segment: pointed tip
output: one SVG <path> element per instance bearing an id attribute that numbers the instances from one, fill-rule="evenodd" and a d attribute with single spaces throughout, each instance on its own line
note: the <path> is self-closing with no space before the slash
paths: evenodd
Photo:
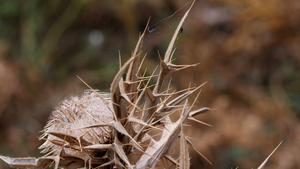
<path id="1" fill-rule="evenodd" d="M 10 157 L 4 156 L 0 156 L 0 159 L 4 161 L 5 163 L 10 164 L 11 164 L 11 160 L 12 161 Z"/>
<path id="2" fill-rule="evenodd" d="M 193 6 L 196 0 L 193 0 L 193 1 L 189 9 L 190 11 Z"/>
<path id="3" fill-rule="evenodd" d="M 191 5 L 182 18 L 175 31 L 171 40 L 167 49 L 165 53 L 164 62 L 166 63 L 170 63 L 172 59 L 173 50 L 174 48 L 175 42 L 178 36 L 178 35 L 181 31 L 182 26 L 189 13 L 195 2 L 195 0 L 193 0 L 192 4 Z"/>
<path id="4" fill-rule="evenodd" d="M 282 143 L 284 141 L 281 141 L 269 155 L 262 163 L 258 168 L 258 169 L 262 169 L 265 165 L 271 156 L 272 156 Z"/>
<path id="5" fill-rule="evenodd" d="M 148 29 L 151 17 L 150 16 L 147 22 L 146 26 L 142 35 L 142 36 L 145 35 Z"/>

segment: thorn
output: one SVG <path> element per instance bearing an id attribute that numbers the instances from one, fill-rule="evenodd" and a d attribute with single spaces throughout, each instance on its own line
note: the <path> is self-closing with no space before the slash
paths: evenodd
<path id="1" fill-rule="evenodd" d="M 263 162 L 258 168 L 258 169 L 262 169 L 269 159 L 279 147 L 282 143 L 284 141 L 281 141 L 277 146 L 270 154 Z"/>

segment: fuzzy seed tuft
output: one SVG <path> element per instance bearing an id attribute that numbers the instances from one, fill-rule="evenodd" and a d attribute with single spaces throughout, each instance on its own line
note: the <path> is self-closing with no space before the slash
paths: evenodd
<path id="1" fill-rule="evenodd" d="M 103 96 L 100 96 L 100 93 L 91 91 L 87 91 L 80 97 L 76 96 L 67 98 L 63 101 L 54 109 L 46 126 L 45 125 L 44 133 L 40 138 L 47 140 L 40 147 L 43 153 L 54 151 L 53 154 L 58 154 L 54 152 L 60 147 L 52 142 L 63 141 L 62 139 L 48 133 L 60 133 L 64 135 L 69 135 L 77 137 L 81 137 L 85 141 L 91 144 L 99 144 L 107 142 L 111 137 L 112 132 L 111 128 L 107 126 L 89 129 L 84 127 L 92 125 L 101 123 L 105 123 L 113 121 L 113 116 L 111 110 L 109 106 Z"/>

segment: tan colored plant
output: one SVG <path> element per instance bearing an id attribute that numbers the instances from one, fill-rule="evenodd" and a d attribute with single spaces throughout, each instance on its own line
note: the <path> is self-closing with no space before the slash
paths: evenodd
<path id="1" fill-rule="evenodd" d="M 193 4 L 192 4 L 181 20 L 174 34 L 160 66 L 160 71 L 158 75 L 153 74 L 148 77 L 143 76 L 140 71 L 141 65 L 140 60 L 142 43 L 146 32 L 141 35 L 134 51 L 131 57 L 120 69 L 113 79 L 110 90 L 110 94 L 99 93 L 98 91 L 92 90 L 85 92 L 81 97 L 71 97 L 65 100 L 53 111 L 49 121 L 45 127 L 41 139 L 45 140 L 44 144 L 40 147 L 43 153 L 47 153 L 44 157 L 36 158 L 13 158 L 1 156 L 2 160 L 6 162 L 12 167 L 18 167 L 46 168 L 50 167 L 59 168 L 100 168 L 104 167 L 109 168 L 157 168 L 159 164 L 165 167 L 173 166 L 177 168 L 189 168 L 190 164 L 190 159 L 187 144 L 192 144 L 183 133 L 184 122 L 188 119 L 200 122 L 192 116 L 208 111 L 208 107 L 192 111 L 193 105 L 189 105 L 187 100 L 189 96 L 199 90 L 201 86 L 188 88 L 178 92 L 170 91 L 169 86 L 163 91 L 164 81 L 169 73 L 197 65 L 178 65 L 172 64 L 172 57 L 174 53 L 174 45 L 183 24 Z M 176 140 L 179 140 L 180 148 L 179 159 L 171 151 Z M 177 112 L 181 115 L 175 122 L 171 120 L 170 115 Z M 154 86 L 149 85 L 152 79 L 156 79 Z M 123 77 L 126 72 L 125 80 Z"/>
<path id="2" fill-rule="evenodd" d="M 198 91 L 202 86 L 192 87 L 179 91 L 171 91 L 169 83 L 164 91 L 163 88 L 166 77 L 169 73 L 197 65 L 176 65 L 172 63 L 172 57 L 175 51 L 174 46 L 179 33 L 185 20 L 195 1 L 192 4 L 183 17 L 178 25 L 165 54 L 164 59 L 161 59 L 160 70 L 158 75 L 154 75 L 156 71 L 148 77 L 144 76 L 140 71 L 141 67 L 140 57 L 142 53 L 141 48 L 143 40 L 145 35 L 145 31 L 140 37 L 131 58 L 123 65 L 115 76 L 111 84 L 110 93 L 101 93 L 91 88 L 79 97 L 70 97 L 61 102 L 54 110 L 51 115 L 50 119 L 44 129 L 41 139 L 46 141 L 39 147 L 46 156 L 38 158 L 31 157 L 25 158 L 13 158 L 2 156 L 0 158 L 14 168 L 65 168 L 69 169 L 82 168 L 135 168 L 139 169 L 148 168 L 175 168 L 186 169 L 190 167 L 190 158 L 188 149 L 188 145 L 194 146 L 190 140 L 184 135 L 183 129 L 187 119 L 191 120 L 207 125 L 193 117 L 197 115 L 209 111 L 209 108 L 203 108 L 192 110 L 199 93 L 192 104 L 188 104 L 188 99 L 190 95 Z M 179 145 L 179 152 L 171 152 L 178 139 Z M 270 157 L 279 146 L 279 144 L 275 149 L 258 168 L 262 168 Z M 180 114 L 175 121 L 171 120 L 171 115 L 176 113 Z M 211 164 L 211 162 L 196 150 L 207 162 Z M 154 85 L 150 85 L 150 81 L 156 79 Z"/>

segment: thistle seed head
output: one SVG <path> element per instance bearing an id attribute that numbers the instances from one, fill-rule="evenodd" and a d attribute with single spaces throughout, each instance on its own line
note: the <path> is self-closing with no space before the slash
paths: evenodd
<path id="1" fill-rule="evenodd" d="M 79 97 L 75 96 L 67 98 L 58 105 L 53 111 L 48 122 L 43 130 L 44 134 L 40 138 L 46 140 L 40 147 L 40 149 L 43 149 L 41 153 L 52 152 L 57 155 L 56 151 L 59 151 L 59 146 L 55 144 L 58 141 L 63 143 L 63 139 L 48 133 L 60 133 L 64 135 L 69 135 L 82 138 L 85 141 L 91 144 L 102 144 L 108 141 L 112 136 L 112 131 L 110 127 L 106 126 L 94 128 L 84 128 L 84 127 L 102 123 L 113 122 L 113 115 L 104 94 L 101 97 L 101 94 L 95 91 L 87 91 Z M 70 148 L 68 152 L 72 152 Z M 77 147 L 81 145 L 78 144 Z"/>
<path id="2" fill-rule="evenodd" d="M 202 85 L 198 87 L 191 87 L 177 92 L 171 91 L 169 87 L 165 89 L 166 78 L 170 73 L 196 65 L 176 65 L 172 63 L 174 51 L 174 46 L 185 20 L 195 1 L 194 1 L 177 26 L 163 59 L 161 59 L 160 70 L 157 75 L 155 70 L 152 75 L 147 77 L 142 75 L 140 71 L 141 64 L 140 60 L 142 44 L 144 39 L 146 30 L 140 37 L 130 59 L 124 63 L 115 76 L 111 84 L 109 97 L 105 97 L 104 95 L 94 91 L 86 92 L 80 97 L 71 97 L 64 100 L 52 113 L 51 117 L 44 130 L 41 138 L 45 140 L 44 144 L 40 148 L 43 152 L 48 154 L 44 157 L 32 160 L 21 159 L 1 158 L 9 162 L 12 167 L 20 166 L 24 167 L 33 166 L 36 168 L 47 168 L 47 167 L 75 169 L 76 168 L 135 168 L 139 169 L 148 168 L 156 168 L 163 165 L 164 168 L 189 168 L 190 164 L 190 156 L 187 148 L 188 144 L 194 147 L 190 140 L 184 135 L 183 131 L 184 123 L 188 120 L 200 121 L 192 117 L 204 112 L 208 109 L 192 110 L 197 99 L 197 95 L 193 104 L 189 105 L 188 100 L 189 96 L 198 91 Z M 174 153 L 173 149 L 177 139 L 180 145 L 180 152 Z M 171 120 L 170 116 L 175 113 L 179 113 L 175 121 Z M 154 78 L 154 85 L 150 84 Z M 167 159 L 167 163 L 163 162 Z"/>

